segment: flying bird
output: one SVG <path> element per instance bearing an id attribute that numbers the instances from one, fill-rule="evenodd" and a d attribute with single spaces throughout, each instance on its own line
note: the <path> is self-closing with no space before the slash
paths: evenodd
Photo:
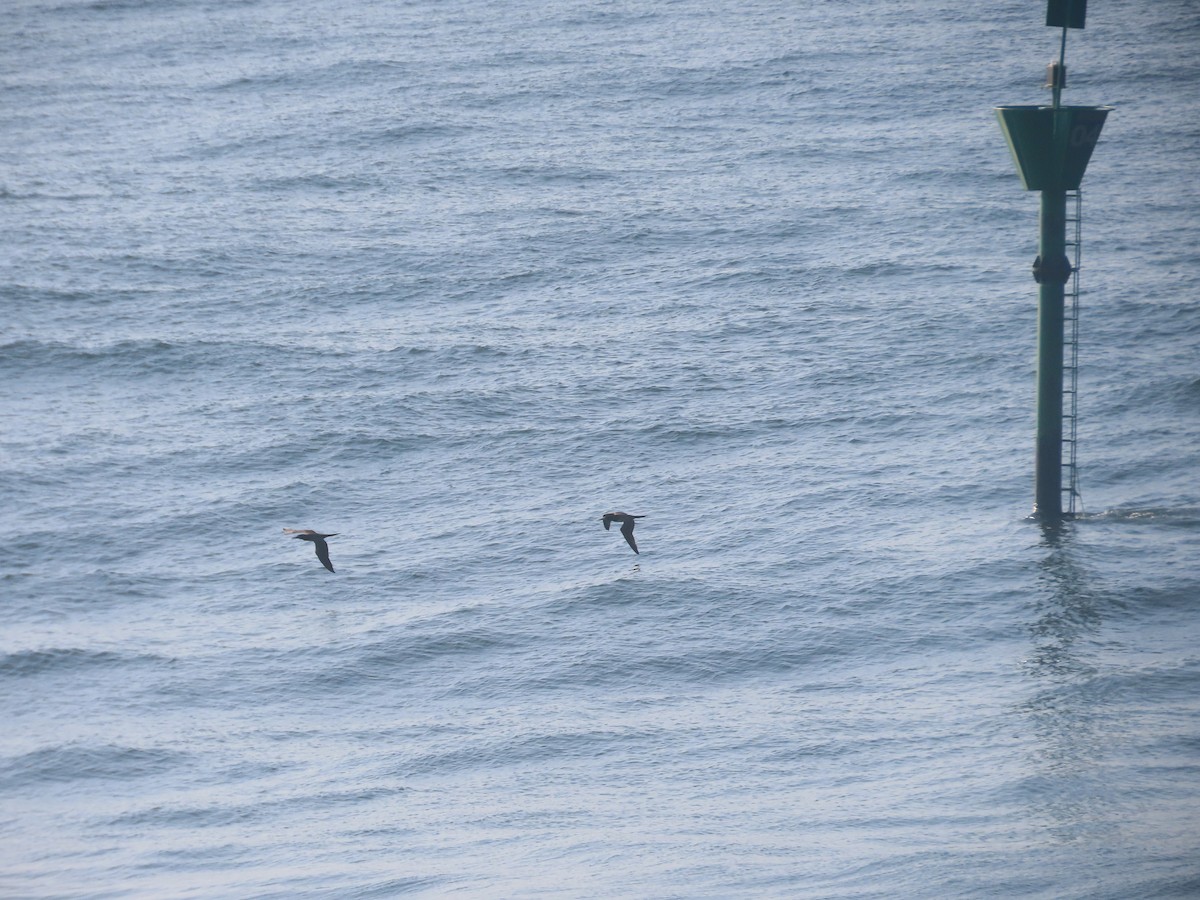
<path id="1" fill-rule="evenodd" d="M 640 555 L 633 534 L 636 519 L 646 517 L 642 515 L 631 515 L 620 512 L 612 512 L 602 515 L 602 521 L 605 529 L 609 530 L 613 521 L 622 523 L 620 531 L 634 552 Z"/>
<path id="2" fill-rule="evenodd" d="M 334 572 L 329 555 L 329 549 L 325 539 L 338 533 L 322 534 L 310 529 L 297 529 L 283 528 L 284 533 L 293 535 L 298 539 L 312 542 L 315 546 L 315 552 L 318 559 L 330 572 Z"/>

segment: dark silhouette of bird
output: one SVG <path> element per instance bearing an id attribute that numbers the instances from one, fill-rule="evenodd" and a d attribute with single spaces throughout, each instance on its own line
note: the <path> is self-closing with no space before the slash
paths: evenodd
<path id="1" fill-rule="evenodd" d="M 640 555 L 633 533 L 636 519 L 646 517 L 642 515 L 632 515 L 621 512 L 612 512 L 602 515 L 602 521 L 605 529 L 609 530 L 613 521 L 622 523 L 620 531 L 634 552 Z"/>
<path id="2" fill-rule="evenodd" d="M 328 534 L 322 534 L 310 529 L 297 529 L 283 528 L 284 533 L 291 534 L 299 539 L 311 542 L 315 545 L 315 552 L 318 559 L 330 572 L 334 572 L 329 555 L 329 549 L 325 539 L 336 535 L 338 533 Z"/>

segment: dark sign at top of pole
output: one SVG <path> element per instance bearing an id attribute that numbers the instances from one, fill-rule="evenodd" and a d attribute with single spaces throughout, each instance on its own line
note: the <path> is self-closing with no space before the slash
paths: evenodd
<path id="1" fill-rule="evenodd" d="M 1086 8 L 1087 0 L 1048 0 L 1046 26 L 1083 29 L 1085 25 Z"/>

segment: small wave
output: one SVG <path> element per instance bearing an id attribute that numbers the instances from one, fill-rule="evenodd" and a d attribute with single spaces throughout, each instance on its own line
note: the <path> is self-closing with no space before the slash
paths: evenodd
<path id="1" fill-rule="evenodd" d="M 1084 523 L 1099 522 L 1150 524 L 1159 524 L 1178 527 L 1191 528 L 1200 527 L 1200 508 L 1192 507 L 1117 507 L 1095 513 L 1088 513 L 1078 516 L 1075 521 Z"/>
<path id="2" fill-rule="evenodd" d="M 95 200 L 111 196 L 100 192 L 86 192 L 56 193 L 33 190 L 21 191 L 0 187 L 0 200 L 43 200 L 62 201 Z"/>
<path id="3" fill-rule="evenodd" d="M 283 192 L 312 190 L 342 192 L 354 191 L 373 187 L 377 184 L 369 179 L 359 178 L 349 178 L 317 172 L 319 173 L 290 175 L 256 179 L 250 183 L 249 189 L 267 192 Z"/>
<path id="4" fill-rule="evenodd" d="M 386 127 L 375 133 L 369 133 L 360 136 L 371 142 L 377 141 L 386 144 L 407 143 L 436 138 L 452 138 L 468 132 L 470 129 L 464 126 L 423 123 L 416 124 L 411 123 L 402 125 L 393 125 Z"/>
<path id="5" fill-rule="evenodd" d="M 952 263 L 940 262 L 925 264 L 919 267 L 903 263 L 881 261 L 856 265 L 846 269 L 845 274 L 856 277 L 862 277 L 885 276 L 889 277 L 906 276 L 925 276 L 932 272 L 951 272 L 959 270 L 961 266 Z"/>
<path id="6" fill-rule="evenodd" d="M 660 739 L 655 729 L 615 729 L 599 729 L 570 733 L 552 733 L 501 737 L 497 739 L 466 742 L 441 751 L 422 755 L 402 765 L 403 773 L 408 776 L 435 773 L 442 774 L 492 768 L 522 763 L 567 759 L 597 760 L 609 755 L 634 753 L 640 745 L 650 746 Z"/>
<path id="7" fill-rule="evenodd" d="M 251 364 L 263 364 L 263 353 L 273 352 L 269 346 L 247 342 L 213 341 L 171 341 L 155 338 L 123 339 L 105 345 L 84 345 L 32 339 L 20 339 L 0 345 L 0 373 L 9 367 L 25 373 L 32 368 L 61 373 L 105 367 L 120 372 L 140 374 L 190 372 L 211 367 L 223 367 L 240 358 Z"/>
<path id="8" fill-rule="evenodd" d="M 158 774 L 179 765 L 185 758 L 184 754 L 162 749 L 147 749 L 109 744 L 93 745 L 75 743 L 47 747 L 20 755 L 0 763 L 0 788 L 12 789 L 31 784 L 51 782 L 68 782 L 83 779 L 133 779 Z"/>
<path id="9" fill-rule="evenodd" d="M 303 814 L 333 807 L 369 803 L 390 798 L 406 791 L 406 787 L 389 785 L 375 785 L 366 787 L 353 787 L 343 790 L 330 790 L 305 793 L 268 800 L 258 799 L 236 799 L 231 802 L 217 802 L 203 806 L 165 805 L 130 812 L 113 818 L 113 824 L 118 826 L 157 827 L 220 827 L 237 823 L 262 822 L 292 810 Z"/>
<path id="10" fill-rule="evenodd" d="M 360 692 L 410 680 L 414 673 L 433 670 L 451 673 L 472 668 L 472 663 L 481 658 L 490 659 L 501 653 L 517 651 L 528 645 L 526 639 L 499 628 L 481 624 L 456 627 L 451 624 L 448 630 L 432 634 L 421 628 L 383 640 L 367 643 L 354 651 L 333 655 L 324 647 L 302 647 L 279 651 L 260 648 L 244 651 L 232 667 L 243 673 L 254 673 L 252 681 L 214 677 L 179 682 L 167 690 L 176 697 L 212 699 L 216 697 L 239 695 L 248 689 L 262 689 L 264 684 L 273 683 L 273 690 L 295 697 L 310 697 L 315 693 Z"/>
<path id="11" fill-rule="evenodd" d="M 0 299 L 16 308 L 25 309 L 29 307 L 60 303 L 74 304 L 85 303 L 91 308 L 104 303 L 109 295 L 89 290 L 62 289 L 40 286 L 17 284 L 10 284 L 0 287 Z"/>
<path id="12" fill-rule="evenodd" d="M 440 347 L 420 346 L 397 346 L 388 352 L 395 354 L 402 354 L 417 357 L 432 355 L 443 368 L 449 363 L 465 361 L 480 358 L 495 358 L 500 359 L 514 355 L 513 349 L 496 344 L 489 344 L 476 341 L 468 341 L 463 343 Z M 533 351 L 514 351 L 519 356 L 531 356 Z"/>
<path id="13" fill-rule="evenodd" d="M 77 648 L 51 648 L 38 650 L 26 650 L 0 655 L 0 677 L 31 677 L 48 672 L 71 672 L 86 668 L 120 668 L 133 662 L 151 660 L 157 657 L 137 656 L 133 657 L 109 651 L 95 651 Z"/>
<path id="14" fill-rule="evenodd" d="M 526 165 L 504 166 L 492 171 L 496 178 L 507 184 L 527 186 L 542 186 L 559 183 L 572 184 L 591 184 L 615 181 L 617 177 L 612 173 L 602 169 L 568 165 L 547 165 Z"/>
<path id="15" fill-rule="evenodd" d="M 141 10 L 149 6 L 157 5 L 156 0 L 95 0 L 85 8 L 98 11 L 113 10 Z"/>
<path id="16" fill-rule="evenodd" d="M 367 673 L 383 673 L 406 667 L 457 658 L 478 656 L 521 646 L 521 641 L 514 636 L 492 628 L 476 627 L 433 636 L 407 636 L 398 641 L 373 648 L 361 658 L 362 669 Z"/>
<path id="17" fill-rule="evenodd" d="M 1148 378 L 1141 383 L 1123 388 L 1121 393 L 1114 396 L 1109 407 L 1104 411 L 1108 414 L 1142 414 L 1150 410 L 1160 411 L 1175 416 L 1194 413 L 1200 405 L 1200 380 L 1189 375 Z"/>
<path id="18" fill-rule="evenodd" d="M 131 340 L 119 341 L 109 345 L 87 347 L 55 341 L 43 341 L 31 339 L 23 339 L 0 345 L 0 358 L 10 364 L 21 364 L 22 368 L 32 367 L 44 367 L 59 371 L 90 367 L 100 362 L 111 361 L 125 361 L 156 358 L 173 350 L 174 346 L 162 340 Z"/>
<path id="19" fill-rule="evenodd" d="M 219 92 L 230 91 L 248 90 L 259 91 L 266 87 L 281 86 L 287 85 L 291 82 L 287 75 L 273 72 L 265 75 L 245 75 L 210 85 L 207 90 Z"/>

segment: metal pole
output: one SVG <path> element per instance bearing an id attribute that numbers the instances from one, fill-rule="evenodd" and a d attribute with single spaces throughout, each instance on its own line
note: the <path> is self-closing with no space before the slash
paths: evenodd
<path id="1" fill-rule="evenodd" d="M 1039 287 L 1037 359 L 1035 478 L 1035 515 L 1055 522 L 1063 517 L 1063 418 L 1065 289 L 1074 269 L 1066 254 L 1066 193 L 1077 190 L 1109 109 L 1105 107 L 1062 106 L 1061 96 L 1065 83 L 1065 56 L 1068 28 L 1084 28 L 1087 0 L 1048 0 L 1046 26 L 1061 27 L 1058 61 L 1048 66 L 1049 86 L 1053 89 L 1052 106 L 998 106 L 998 117 L 1025 189 L 1041 191 L 1039 253 L 1032 270 Z"/>
<path id="2" fill-rule="evenodd" d="M 1036 408 L 1037 424 L 1035 466 L 1035 511 L 1040 518 L 1056 520 L 1062 517 L 1062 474 L 1064 319 L 1064 289 L 1072 268 L 1065 254 L 1066 194 L 1064 190 L 1050 189 L 1041 191 L 1039 256 L 1033 272 L 1039 284 Z"/>
<path id="3" fill-rule="evenodd" d="M 1058 70 L 1052 86 L 1052 108 L 1057 111 L 1060 107 L 1061 103 L 1061 94 L 1062 90 L 1065 85 L 1066 76 L 1065 59 L 1065 52 L 1068 28 L 1064 25 L 1062 32 Z"/>

